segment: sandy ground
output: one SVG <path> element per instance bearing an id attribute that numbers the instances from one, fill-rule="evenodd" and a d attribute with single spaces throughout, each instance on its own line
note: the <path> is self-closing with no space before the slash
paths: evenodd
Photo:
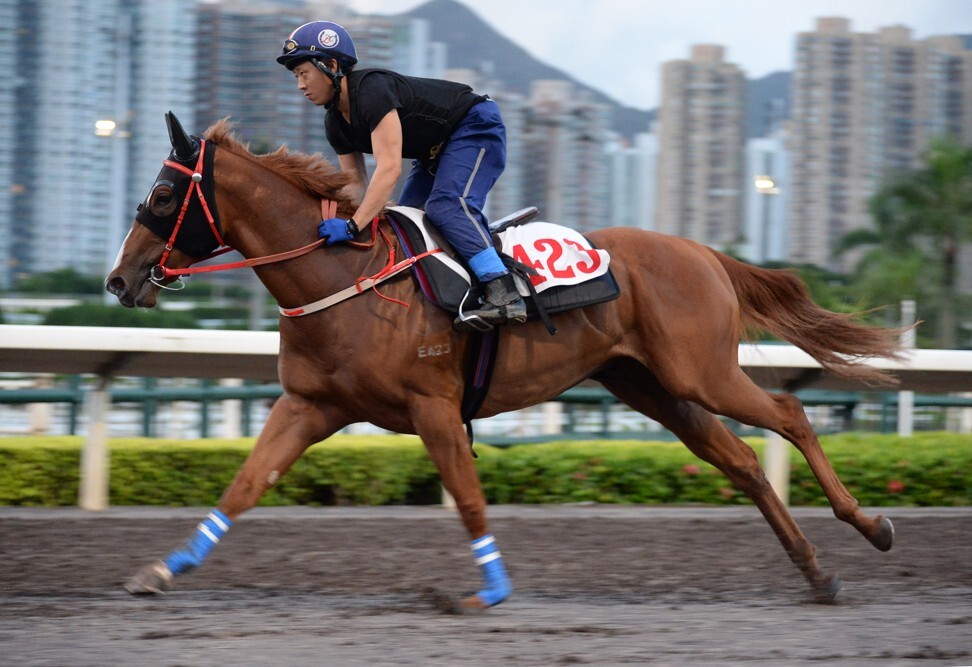
<path id="1" fill-rule="evenodd" d="M 441 600 L 474 592 L 479 580 L 457 515 L 443 508 L 259 508 L 240 519 L 201 569 L 178 578 L 172 592 L 157 598 L 134 598 L 121 586 L 138 568 L 183 542 L 207 509 L 115 508 L 101 514 L 69 509 L 0 508 L 0 665 L 142 665 L 176 667 L 203 665 L 465 665 L 544 666 L 567 665 L 972 665 L 972 508 L 884 510 L 898 530 L 894 549 L 882 554 L 825 509 L 793 510 L 827 571 L 842 575 L 846 587 L 837 605 L 812 603 L 805 583 L 754 508 L 663 508 L 604 506 L 491 507 L 491 524 L 517 589 L 506 603 L 482 613 L 453 614 Z"/>

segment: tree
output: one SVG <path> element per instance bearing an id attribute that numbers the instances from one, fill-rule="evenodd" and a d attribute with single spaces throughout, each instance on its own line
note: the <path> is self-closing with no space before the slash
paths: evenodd
<path id="1" fill-rule="evenodd" d="M 956 348 L 958 326 L 957 315 L 961 301 L 957 292 L 958 264 L 961 245 L 972 242 L 972 149 L 947 138 L 934 141 L 926 155 L 924 166 L 916 170 L 895 175 L 887 179 L 869 203 L 876 224 L 874 230 L 858 230 L 845 236 L 838 248 L 838 253 L 854 248 L 868 247 L 856 269 L 858 282 L 869 290 L 878 291 L 888 295 L 892 288 L 903 291 L 897 297 L 915 298 L 920 304 L 931 303 L 935 311 L 936 343 L 943 348 Z"/>
<path id="2" fill-rule="evenodd" d="M 27 294 L 87 294 L 100 295 L 104 290 L 104 277 L 81 274 L 75 268 L 64 268 L 45 273 L 34 274 L 19 280 L 15 287 L 15 291 Z"/>
<path id="3" fill-rule="evenodd" d="M 176 312 L 164 312 L 157 310 L 134 309 L 98 304 L 83 304 L 53 310 L 47 315 L 43 323 L 47 325 L 72 326 L 135 327 L 180 328 L 199 328 L 199 324 L 194 317 L 186 313 Z"/>

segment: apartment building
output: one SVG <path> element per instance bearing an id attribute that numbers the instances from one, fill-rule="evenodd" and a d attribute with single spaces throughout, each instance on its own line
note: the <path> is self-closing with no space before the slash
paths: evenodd
<path id="1" fill-rule="evenodd" d="M 606 155 L 609 138 L 609 120 L 607 108 L 593 101 L 573 87 L 570 82 L 558 80 L 534 81 L 527 102 L 527 117 L 522 129 L 528 157 L 523 174 L 524 192 L 532 194 L 534 200 L 530 204 L 538 206 L 544 219 L 586 232 L 610 225 L 609 161 Z"/>
<path id="2" fill-rule="evenodd" d="M 663 66 L 662 98 L 658 128 L 659 143 L 655 195 L 655 228 L 662 232 L 685 237 L 719 248 L 734 246 L 745 241 L 743 218 L 745 171 L 744 159 L 746 103 L 746 77 L 739 67 L 725 61 L 725 49 L 718 45 L 697 45 L 692 47 L 690 59 L 666 62 Z"/>
<path id="3" fill-rule="evenodd" d="M 791 170 L 788 256 L 791 261 L 810 263 L 836 270 L 847 270 L 851 260 L 832 257 L 833 248 L 847 232 L 872 225 L 868 202 L 887 175 L 919 166 L 931 139 L 946 135 L 968 144 L 972 139 L 972 55 L 955 36 L 914 40 L 910 29 L 900 26 L 885 27 L 876 33 L 855 33 L 845 18 L 820 18 L 812 32 L 799 33 L 796 40 L 796 63 L 792 81 L 790 121 L 787 125 Z"/>

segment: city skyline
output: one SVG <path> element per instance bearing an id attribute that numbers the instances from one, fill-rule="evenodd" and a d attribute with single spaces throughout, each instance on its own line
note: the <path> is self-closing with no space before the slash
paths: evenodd
<path id="1" fill-rule="evenodd" d="M 812 3 L 775 4 L 769 12 L 765 3 L 750 1 L 728 3 L 717 0 L 684 0 L 673 6 L 656 3 L 633 3 L 622 0 L 604 0 L 595 5 L 577 0 L 536 0 L 526 3 L 515 0 L 456 0 L 476 13 L 493 28 L 548 65 L 555 66 L 627 106 L 643 110 L 657 109 L 661 101 L 661 67 L 664 62 L 683 58 L 693 44 L 718 44 L 726 48 L 726 60 L 740 67 L 751 80 L 779 71 L 793 71 L 795 63 L 794 36 L 813 29 L 817 17 L 837 16 L 851 20 L 851 31 L 869 33 L 897 24 L 912 28 L 916 39 L 949 34 L 972 35 L 972 4 L 964 0 L 817 0 Z M 362 13 L 399 14 L 424 4 L 428 0 L 348 0 L 351 8 Z M 577 36 L 579 18 L 588 37 L 581 41 Z"/>
<path id="2" fill-rule="evenodd" d="M 495 96 L 510 130 L 507 166 L 486 211 L 493 218 L 527 205 L 538 205 L 546 219 L 583 231 L 614 225 L 632 225 L 685 236 L 720 249 L 734 248 L 751 261 L 805 261 L 827 266 L 829 249 L 845 232 L 871 224 L 864 214 L 843 219 L 845 210 L 863 211 L 878 179 L 891 168 L 915 167 L 932 128 L 947 128 L 967 140 L 971 88 L 941 81 L 968 81 L 962 71 L 972 71 L 972 51 L 953 38 L 914 39 L 909 27 L 885 28 L 876 34 L 855 32 L 851 19 L 817 18 L 817 22 L 842 26 L 835 38 L 816 36 L 813 42 L 834 43 L 820 52 L 821 64 L 795 72 L 789 92 L 781 84 L 761 97 L 751 97 L 747 73 L 722 45 L 698 44 L 657 68 L 667 74 L 685 70 L 665 95 L 670 107 L 650 129 L 649 114 L 636 114 L 634 134 L 621 134 L 605 97 L 568 80 L 509 43 L 513 58 L 497 63 L 493 51 L 477 43 L 454 64 L 448 57 L 458 46 L 436 41 L 457 34 L 480 34 L 498 41 L 501 37 L 458 2 L 439 0 L 419 18 L 349 15 L 346 1 L 330 0 L 355 38 L 362 67 L 389 67 L 410 75 L 450 78 Z M 260 152 L 284 145 L 304 153 L 331 152 L 324 139 L 321 111 L 298 96 L 291 78 L 272 60 L 280 45 L 263 44 L 271 34 L 283 34 L 319 11 L 294 0 L 180 0 L 159 5 L 148 0 L 111 0 L 92 16 L 85 0 L 0 0 L 0 10 L 21 24 L 20 32 L 44 36 L 57 32 L 59 16 L 71 15 L 89 27 L 90 40 L 68 67 L 39 67 L 40 79 L 27 79 L 18 63 L 26 62 L 14 39 L 0 43 L 0 55 L 14 65 L 3 74 L 13 94 L 0 98 L 0 127 L 13 149 L 0 160 L 0 220 L 6 229 L 0 249 L 8 285 L 16 276 L 71 266 L 94 273 L 110 266 L 122 236 L 169 146 L 160 114 L 171 108 L 195 134 L 226 115 L 237 121 L 238 135 Z M 826 100 L 851 101 L 854 89 L 878 106 L 857 118 L 838 108 L 827 165 L 853 153 L 844 144 L 908 142 L 887 164 L 884 151 L 868 153 L 858 182 L 814 172 L 812 194 L 803 193 L 796 214 L 786 208 L 791 194 L 801 192 L 805 176 L 789 181 L 784 140 L 788 135 L 794 164 L 820 166 L 816 125 L 832 124 L 822 93 L 834 86 Z M 774 136 L 740 133 L 741 123 L 754 114 L 774 119 L 760 129 Z M 786 119 L 784 98 L 792 93 L 801 104 L 795 118 Z M 820 81 L 806 73 L 828 71 L 837 51 L 843 64 Z M 751 197 L 757 174 L 770 185 L 757 193 L 784 195 Z M 811 224 L 806 216 L 826 206 L 833 215 Z M 116 132 L 95 130 L 97 121 L 118 120 Z M 796 224 L 804 230 L 783 247 L 787 229 Z M 859 53 L 844 46 L 849 37 L 867 47 Z M 858 66 L 867 66 L 866 87 L 854 85 L 860 78 Z M 58 233 L 70 218 L 73 237 Z M 894 107 L 877 114 L 887 94 Z M 711 78 L 692 74 L 714 65 Z M 144 44 L 140 37 L 151 28 L 153 39 Z M 916 122 L 926 132 L 904 132 Z M 927 103 L 912 105 L 917 90 Z M 792 34 L 795 45 L 811 33 Z M 878 40 L 890 40 L 888 48 L 877 49 Z M 800 142 L 791 132 L 803 127 Z"/>

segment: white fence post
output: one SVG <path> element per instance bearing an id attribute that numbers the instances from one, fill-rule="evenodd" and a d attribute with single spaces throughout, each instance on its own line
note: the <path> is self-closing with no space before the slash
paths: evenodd
<path id="1" fill-rule="evenodd" d="M 542 431 L 543 435 L 553 435 L 562 433 L 563 427 L 563 404 L 558 402 L 551 402 L 542 403 L 543 424 Z"/>
<path id="2" fill-rule="evenodd" d="M 780 435 L 772 431 L 765 431 L 766 442 L 764 452 L 764 468 L 771 486 L 784 505 L 789 505 L 789 488 L 790 476 L 789 472 L 790 460 L 790 446 Z"/>
<path id="3" fill-rule="evenodd" d="M 110 456 L 108 446 L 109 414 L 111 399 L 109 388 L 109 379 L 105 377 L 100 379 L 96 388 L 89 391 L 85 397 L 86 410 L 88 417 L 88 434 L 81 458 L 79 497 L 79 507 L 86 510 L 99 511 L 106 509 L 108 504 L 109 472 L 109 464 Z"/>
<path id="4" fill-rule="evenodd" d="M 913 433 L 914 405 L 914 391 L 899 391 L 898 396 L 898 411 L 897 415 L 898 435 L 902 437 L 912 437 Z M 901 335 L 901 346 L 906 349 L 914 349 L 916 342 L 914 323 L 916 315 L 916 304 L 914 300 L 902 300 L 901 305 L 901 316 L 902 326 L 907 328 Z"/>
<path id="5" fill-rule="evenodd" d="M 242 400 L 238 399 L 226 399 L 222 403 L 221 437 L 229 439 L 236 439 L 242 437 Z M 244 384 L 242 379 L 225 379 L 220 381 L 221 386 L 236 387 L 240 387 Z"/>
<path id="6" fill-rule="evenodd" d="M 51 403 L 32 403 L 27 406 L 30 433 L 33 435 L 43 435 L 48 433 L 50 429 L 50 425 L 53 411 Z M 49 376 L 44 376 L 36 379 L 34 386 L 39 389 L 47 389 L 53 387 L 53 382 Z"/>

